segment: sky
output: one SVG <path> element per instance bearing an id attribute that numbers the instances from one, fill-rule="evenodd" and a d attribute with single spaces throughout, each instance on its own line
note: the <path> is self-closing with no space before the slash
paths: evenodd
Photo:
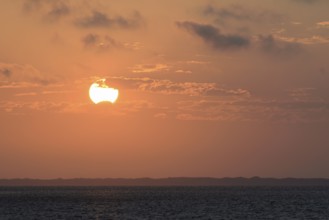
<path id="1" fill-rule="evenodd" d="M 329 61 L 329 0 L 186 0 L 174 1 L 156 0 L 122 1 L 106 0 L 19 0 L 15 1 L 1 0 L 0 5 L 0 178 L 83 178 L 192 177 L 316 177 L 329 178 Z M 88 93 L 90 85 L 100 79 L 105 79 L 108 85 L 119 90 L 119 98 L 114 104 L 105 102 L 95 105 L 90 99 Z"/>

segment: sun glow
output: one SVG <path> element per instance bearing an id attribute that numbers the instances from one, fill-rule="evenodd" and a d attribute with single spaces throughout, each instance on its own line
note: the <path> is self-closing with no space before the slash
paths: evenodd
<path id="1" fill-rule="evenodd" d="M 100 103 L 101 102 L 109 102 L 113 103 L 117 100 L 119 93 L 119 91 L 118 90 L 114 88 L 110 88 L 105 82 L 106 81 L 105 79 L 101 79 L 91 85 L 89 91 L 89 95 L 91 100 L 96 104 Z"/>

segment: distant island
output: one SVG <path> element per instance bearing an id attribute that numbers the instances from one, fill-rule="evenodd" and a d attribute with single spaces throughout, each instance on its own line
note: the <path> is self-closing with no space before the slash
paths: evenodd
<path id="1" fill-rule="evenodd" d="M 232 178 L 210 178 L 206 177 L 202 178 L 186 177 L 174 177 L 172 178 L 102 178 L 96 178 L 88 179 L 90 178 L 58 179 L 26 179 L 28 178 L 20 179 L 0 179 L 0 186 L 329 186 L 329 179 L 321 178 L 264 178 L 258 177 L 246 178 L 242 177 Z"/>

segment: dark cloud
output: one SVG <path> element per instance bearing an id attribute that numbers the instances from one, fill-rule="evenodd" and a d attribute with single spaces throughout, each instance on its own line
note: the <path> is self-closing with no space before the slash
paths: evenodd
<path id="1" fill-rule="evenodd" d="M 65 16 L 69 15 L 71 11 L 71 7 L 68 5 L 68 1 L 60 0 L 25 0 L 24 4 L 23 5 L 23 11 L 30 14 L 34 14 L 36 13 L 40 15 L 43 20 L 48 22 L 52 22 L 56 21 Z"/>
<path id="2" fill-rule="evenodd" d="M 0 69 L 0 73 L 6 77 L 10 77 L 12 73 L 12 71 L 11 70 L 7 68 L 2 68 L 4 69 Z"/>
<path id="3" fill-rule="evenodd" d="M 301 52 L 302 49 L 300 44 L 291 42 L 286 42 L 278 40 L 272 35 L 265 36 L 263 35 L 259 35 L 258 37 L 258 41 L 262 50 L 276 55 L 285 55 L 283 56 L 289 55 L 293 55 L 298 53 Z"/>
<path id="4" fill-rule="evenodd" d="M 50 10 L 46 15 L 46 18 L 51 21 L 54 21 L 59 19 L 60 18 L 69 14 L 71 9 L 64 3 L 61 2 L 57 4 L 54 4 L 52 8 Z"/>
<path id="5" fill-rule="evenodd" d="M 99 35 L 95 34 L 89 34 L 85 36 L 85 38 L 84 36 L 82 40 L 85 46 L 87 47 L 95 45 L 99 40 L 100 36 L 99 38 Z"/>
<path id="6" fill-rule="evenodd" d="M 250 43 L 249 39 L 245 37 L 238 35 L 226 34 L 222 34 L 219 29 L 211 25 L 204 24 L 200 24 L 195 22 L 186 21 L 184 22 L 176 22 L 176 23 L 178 27 L 187 31 L 190 33 L 194 34 L 201 38 L 209 45 L 216 49 L 227 49 L 242 48 L 248 46 Z"/>
<path id="7" fill-rule="evenodd" d="M 117 16 L 111 17 L 108 15 L 102 12 L 98 11 L 93 11 L 90 15 L 76 20 L 75 23 L 78 27 L 87 28 L 111 28 L 115 27 L 128 28 L 132 28 L 140 26 L 142 22 L 142 18 L 140 14 L 136 12 L 130 17 Z"/>
<path id="8" fill-rule="evenodd" d="M 135 11 L 128 16 L 116 15 L 111 15 L 101 10 L 99 5 L 93 1 L 86 1 L 64 0 L 23 0 L 23 12 L 31 16 L 39 17 L 42 20 L 46 22 L 55 22 L 65 17 L 70 17 L 71 22 L 77 27 L 84 28 L 112 28 L 116 27 L 123 28 L 135 28 L 141 26 L 144 22 L 144 20 L 139 12 Z"/>
<path id="9" fill-rule="evenodd" d="M 301 44 L 297 42 L 293 42 L 285 41 L 273 35 L 259 35 L 256 40 L 251 41 L 246 37 L 238 35 L 234 35 L 222 34 L 219 29 L 211 25 L 200 24 L 193 22 L 186 21 L 184 22 L 178 22 L 176 23 L 178 27 L 184 29 L 193 34 L 196 35 L 204 40 L 204 42 L 211 46 L 215 49 L 230 49 L 243 48 L 248 46 L 252 44 L 257 48 L 267 53 L 279 56 L 285 57 L 294 55 L 298 54 L 303 51 Z"/>

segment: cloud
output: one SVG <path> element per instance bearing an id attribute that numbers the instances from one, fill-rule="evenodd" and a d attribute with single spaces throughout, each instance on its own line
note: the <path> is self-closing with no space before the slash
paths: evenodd
<path id="1" fill-rule="evenodd" d="M 34 92 L 29 92 L 27 93 L 18 93 L 14 95 L 16 96 L 35 96 L 38 94 Z"/>
<path id="2" fill-rule="evenodd" d="M 54 113 L 63 112 L 65 111 L 65 109 L 73 108 L 73 103 L 58 102 L 40 101 L 25 102 L 19 101 L 8 101 L 4 102 L 0 102 L 0 109 L 4 110 L 6 112 L 16 114 L 26 114 L 37 111 L 46 112 L 50 112 Z M 34 94 L 30 94 L 26 93 L 25 95 L 32 95 Z"/>
<path id="3" fill-rule="evenodd" d="M 178 114 L 176 117 L 176 119 L 186 121 L 225 121 L 228 119 L 225 119 L 219 116 L 203 115 L 184 114 Z"/>
<path id="4" fill-rule="evenodd" d="M 12 73 L 10 69 L 6 68 L 2 68 L 1 70 L 0 68 L 0 73 L 4 76 L 9 78 L 10 77 Z"/>
<path id="5" fill-rule="evenodd" d="M 70 93 L 74 91 L 71 90 L 56 90 L 58 91 L 52 90 L 51 91 L 49 90 L 45 91 L 42 91 L 41 94 L 44 95 L 60 94 Z"/>
<path id="6" fill-rule="evenodd" d="M 86 47 L 93 46 L 99 42 L 99 37 L 100 39 L 99 35 L 95 34 L 89 34 L 85 36 L 85 38 L 84 36 L 82 40 L 84 44 Z"/>
<path id="7" fill-rule="evenodd" d="M 260 12 L 253 11 L 238 5 L 234 5 L 230 7 L 216 7 L 211 5 L 207 5 L 203 11 L 203 15 L 208 16 L 210 16 L 214 18 L 216 23 L 223 24 L 229 20 L 235 20 L 240 22 L 244 22 L 248 21 L 260 23 L 258 22 L 269 22 L 273 23 L 282 21 L 283 19 L 283 15 L 270 11 L 258 11 Z"/>
<path id="8" fill-rule="evenodd" d="M 329 102 L 322 100 L 259 100 L 247 101 L 243 100 L 245 101 L 238 101 L 232 104 L 242 106 L 267 107 L 278 108 L 287 110 L 288 109 L 302 110 L 309 109 L 319 109 L 317 108 L 325 109 L 329 110 Z"/>
<path id="9" fill-rule="evenodd" d="M 312 100 L 313 94 L 316 90 L 315 88 L 297 88 L 289 91 L 289 94 L 294 100 L 299 101 L 308 101 Z"/>
<path id="10" fill-rule="evenodd" d="M 60 19 L 60 18 L 69 14 L 71 10 L 65 3 L 61 2 L 58 3 L 53 5 L 53 6 L 48 12 L 45 16 L 49 21 L 54 21 Z"/>
<path id="11" fill-rule="evenodd" d="M 76 27 L 77 26 L 83 28 L 112 28 L 116 27 L 125 28 L 135 28 L 141 25 L 143 20 L 142 17 L 139 12 L 135 11 L 131 17 L 115 16 L 111 17 L 105 13 L 95 10 L 89 15 L 75 20 Z"/>
<path id="12" fill-rule="evenodd" d="M 23 10 L 27 12 L 32 12 L 40 9 L 45 2 L 49 2 L 48 1 L 38 0 L 25 0 L 25 2 L 23 4 Z"/>
<path id="13" fill-rule="evenodd" d="M 281 41 L 276 38 L 272 35 L 266 35 L 268 36 L 260 35 L 259 34 L 258 39 L 257 39 L 261 49 L 264 51 L 272 54 L 281 56 L 282 55 L 287 56 L 296 54 L 300 52 L 302 48 L 301 47 L 299 43 L 295 42 L 287 42 Z"/>
<path id="14" fill-rule="evenodd" d="M 127 113 L 130 112 L 138 112 L 143 109 L 154 109 L 155 107 L 154 103 L 151 102 L 147 100 L 130 100 L 132 101 L 128 101 L 120 103 L 118 107 L 123 111 Z"/>
<path id="15" fill-rule="evenodd" d="M 214 6 L 210 5 L 209 5 L 203 10 L 204 15 L 214 15 L 219 18 L 222 19 L 228 19 L 230 18 L 238 20 L 251 20 L 252 18 L 252 16 L 248 13 L 241 7 L 237 7 L 237 6 L 230 8 L 232 9 L 224 8 L 215 8 Z"/>
<path id="16" fill-rule="evenodd" d="M 16 101 L 0 101 L 0 110 L 12 114 L 31 114 L 40 112 L 49 113 L 47 114 L 59 113 L 63 114 L 70 113 L 90 114 L 92 112 L 103 115 L 111 115 L 122 116 L 130 114 L 135 114 L 141 112 L 145 113 L 147 111 L 153 116 L 156 112 L 163 111 L 163 108 L 156 107 L 153 103 L 147 100 L 128 100 L 117 102 L 116 105 L 112 105 L 110 109 L 108 108 L 96 108 L 88 102 L 80 102 L 46 101 L 34 100 L 36 101 L 23 101 L 21 99 Z M 23 93 L 19 94 L 16 94 L 16 96 L 33 96 L 38 95 L 33 93 Z"/>
<path id="17" fill-rule="evenodd" d="M 167 71 L 171 68 L 168 65 L 159 63 L 160 64 L 141 64 L 137 65 L 132 68 L 132 72 L 137 73 L 150 73 L 163 71 Z"/>
<path id="18" fill-rule="evenodd" d="M 231 121 L 242 120 L 242 116 L 239 110 L 236 106 L 232 105 L 232 102 L 216 100 L 198 100 L 196 101 L 181 101 L 177 103 L 179 111 L 176 117 L 179 120 L 205 121 Z"/>
<path id="19" fill-rule="evenodd" d="M 177 73 L 190 74 L 193 72 L 190 70 L 185 70 L 179 69 L 175 71 Z"/>
<path id="20" fill-rule="evenodd" d="M 201 120 L 224 121 L 263 121 L 291 123 L 306 122 L 313 122 L 317 121 L 321 122 L 325 121 L 329 121 L 329 102 L 322 100 L 313 101 L 289 100 L 282 101 L 274 100 L 266 100 L 247 99 L 243 100 L 224 101 L 216 100 L 208 100 L 186 101 L 177 102 L 179 111 L 176 118 L 180 120 Z"/>
<path id="21" fill-rule="evenodd" d="M 22 88 L 26 88 L 37 87 L 38 85 L 34 84 L 36 83 L 24 82 L 16 82 L 4 81 L 0 81 L 0 89 L 11 89 Z"/>
<path id="22" fill-rule="evenodd" d="M 293 2 L 300 3 L 313 4 L 319 2 L 319 0 L 292 0 Z"/>
<path id="23" fill-rule="evenodd" d="M 67 21 L 79 28 L 126 28 L 124 29 L 135 28 L 141 26 L 144 22 L 144 20 L 139 12 L 135 11 L 128 16 L 116 15 L 111 16 L 107 13 L 103 11 L 102 4 L 100 1 L 86 1 L 64 0 L 23 0 L 23 12 L 31 16 L 35 16 L 46 22 L 56 22 L 64 18 L 68 18 Z"/>
<path id="24" fill-rule="evenodd" d="M 108 35 L 102 36 L 95 34 L 89 33 L 91 34 L 88 34 L 82 38 L 82 41 L 86 49 L 87 48 L 96 48 L 100 50 L 107 50 L 113 48 L 121 48 L 125 46 L 119 42 L 116 41 L 116 40 L 109 36 Z"/>
<path id="25" fill-rule="evenodd" d="M 329 43 L 329 37 L 326 37 L 315 35 L 311 37 L 298 38 L 294 37 L 290 37 L 278 36 L 277 34 L 276 38 L 282 41 L 287 42 L 298 44 L 304 44 L 308 45 L 313 44 L 324 44 Z"/>
<path id="26" fill-rule="evenodd" d="M 203 61 L 193 60 L 190 60 L 186 61 L 186 64 L 190 64 L 203 65 L 210 64 L 210 62 L 208 61 Z"/>
<path id="27" fill-rule="evenodd" d="M 167 113 L 157 113 L 153 116 L 156 118 L 163 119 L 169 118 L 168 117 Z"/>
<path id="28" fill-rule="evenodd" d="M 10 88 L 27 87 L 45 85 L 43 86 L 48 85 L 56 82 L 56 81 L 55 77 L 48 76 L 42 73 L 31 65 L 14 64 L 8 63 L 0 63 L 0 71 L 3 75 L 0 75 L 0 87 L 3 88 Z"/>
<path id="29" fill-rule="evenodd" d="M 329 28 L 329 21 L 323 21 L 316 23 L 316 26 L 319 28 Z"/>
<path id="30" fill-rule="evenodd" d="M 119 85 L 127 87 L 131 89 L 147 92 L 158 93 L 168 95 L 175 95 L 198 96 L 209 96 L 209 97 L 213 96 L 218 97 L 223 96 L 250 97 L 250 92 L 246 90 L 242 89 L 228 89 L 219 87 L 216 83 L 210 83 L 188 82 L 174 82 L 170 80 L 163 80 L 147 78 L 138 78 L 116 77 L 111 77 L 111 81 Z"/>
<path id="31" fill-rule="evenodd" d="M 90 33 L 89 33 L 82 38 L 82 42 L 85 49 L 93 49 L 99 52 L 106 51 L 108 51 L 112 49 L 119 49 L 134 50 L 138 50 L 141 48 L 141 44 L 138 42 L 120 42 L 108 35 L 101 35 Z"/>
<path id="32" fill-rule="evenodd" d="M 192 34 L 193 34 L 201 38 L 205 43 L 209 45 L 215 49 L 221 50 L 224 49 L 232 49 L 243 48 L 249 46 L 250 42 L 248 38 L 238 35 L 226 34 L 222 34 L 219 29 L 211 25 L 203 24 L 196 23 L 196 22 L 185 21 L 183 22 L 176 22 L 176 25 L 180 28 L 185 30 Z"/>
<path id="33" fill-rule="evenodd" d="M 23 4 L 23 8 L 24 12 L 28 13 L 33 14 L 36 12 L 40 13 L 44 21 L 53 22 L 59 20 L 59 19 L 68 15 L 71 13 L 71 6 L 67 3 L 70 1 L 58 0 L 25 0 Z"/>

